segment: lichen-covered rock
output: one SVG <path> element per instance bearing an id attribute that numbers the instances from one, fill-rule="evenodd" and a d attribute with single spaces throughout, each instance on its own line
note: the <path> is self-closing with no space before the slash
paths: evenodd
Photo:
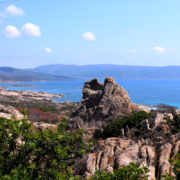
<path id="1" fill-rule="evenodd" d="M 77 123 L 79 124 L 81 128 L 85 129 L 85 133 L 88 132 L 88 128 L 93 129 L 95 130 L 90 133 L 92 134 L 88 134 L 88 137 L 91 137 L 101 130 L 102 127 L 113 120 L 123 115 L 131 114 L 132 110 L 132 103 L 127 91 L 124 90 L 124 88 L 117 84 L 113 78 L 106 78 L 104 83 L 100 83 L 97 78 L 89 81 L 84 84 L 83 93 L 83 100 L 82 100 L 80 108 L 75 111 L 69 119 L 68 126 L 69 129 L 73 128 L 73 126 Z"/>

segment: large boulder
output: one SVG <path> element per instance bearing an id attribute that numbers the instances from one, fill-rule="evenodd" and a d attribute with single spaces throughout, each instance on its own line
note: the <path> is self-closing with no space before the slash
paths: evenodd
<path id="1" fill-rule="evenodd" d="M 17 110 L 13 107 L 11 106 L 5 106 L 0 104 L 0 117 L 3 117 L 9 119 L 13 119 L 10 117 L 14 116 L 17 120 L 20 120 L 24 118 L 24 115 L 23 115 Z"/>
<path id="2" fill-rule="evenodd" d="M 88 133 L 88 137 L 95 135 L 103 126 L 115 119 L 123 115 L 131 114 L 132 110 L 132 103 L 127 90 L 126 92 L 124 88 L 117 84 L 113 78 L 106 78 L 104 82 L 105 83 L 100 83 L 97 79 L 93 79 L 87 82 L 85 82 L 83 90 L 83 99 L 81 103 L 81 106 L 73 113 L 69 119 L 68 126 L 70 129 L 77 126 L 77 123 L 81 128 L 85 129 L 85 132 L 91 132 L 92 133 Z"/>

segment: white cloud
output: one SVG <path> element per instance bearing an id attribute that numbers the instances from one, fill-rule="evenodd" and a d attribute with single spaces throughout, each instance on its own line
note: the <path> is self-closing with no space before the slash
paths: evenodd
<path id="1" fill-rule="evenodd" d="M 47 53 L 51 53 L 53 51 L 49 48 L 45 48 L 45 50 Z"/>
<path id="2" fill-rule="evenodd" d="M 23 12 L 25 11 L 19 8 L 14 5 L 10 5 L 6 8 L 5 12 L 7 15 L 16 16 L 22 16 L 26 13 Z"/>
<path id="3" fill-rule="evenodd" d="M 2 34 L 3 34 L 3 36 L 11 38 L 14 37 L 16 37 L 20 36 L 21 32 L 15 27 L 10 25 L 6 27 Z"/>
<path id="4" fill-rule="evenodd" d="M 131 52 L 135 53 L 140 52 L 138 50 L 134 49 L 132 50 L 126 50 L 126 52 Z"/>
<path id="5" fill-rule="evenodd" d="M 87 32 L 83 34 L 83 38 L 87 40 L 92 41 L 96 40 L 95 34 L 91 32 Z"/>
<path id="6" fill-rule="evenodd" d="M 124 31 L 127 33 L 135 32 L 135 30 L 133 29 L 129 30 Z"/>
<path id="7" fill-rule="evenodd" d="M 3 32 L 3 34 L 2 32 L 3 36 L 13 38 L 11 37 L 26 36 L 32 36 L 36 37 L 41 36 L 41 32 L 39 27 L 31 23 L 26 23 L 21 29 L 21 31 L 20 31 L 15 27 L 11 25 L 7 26 Z"/>
<path id="8" fill-rule="evenodd" d="M 36 37 L 41 36 L 41 32 L 39 27 L 31 23 L 27 23 L 20 29 L 22 30 L 22 34 L 24 35 L 31 36 L 35 36 Z"/>
<path id="9" fill-rule="evenodd" d="M 157 47 L 153 47 L 153 50 L 161 53 L 164 52 L 175 51 L 175 49 L 173 48 L 167 49 L 163 47 L 161 47 L 155 46 Z"/>
<path id="10" fill-rule="evenodd" d="M 166 48 L 162 47 L 155 46 L 154 48 L 153 46 L 153 50 L 161 53 L 164 52 L 168 51 L 167 50 Z"/>
<path id="11" fill-rule="evenodd" d="M 23 10 L 19 8 L 14 5 L 9 5 L 5 10 L 4 12 L 0 12 L 0 17 L 16 16 L 21 16 L 25 15 L 24 10 Z"/>

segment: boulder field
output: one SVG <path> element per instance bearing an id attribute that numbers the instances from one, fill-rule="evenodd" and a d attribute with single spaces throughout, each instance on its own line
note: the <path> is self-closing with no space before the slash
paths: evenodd
<path id="1" fill-rule="evenodd" d="M 98 79 L 93 79 L 84 83 L 83 94 L 83 100 L 81 101 L 81 105 L 71 116 L 68 120 L 68 129 L 80 127 L 84 129 L 87 137 L 91 137 L 95 135 L 100 132 L 103 126 L 117 118 L 118 118 L 125 115 L 129 115 L 134 111 L 139 111 L 144 110 L 142 111 L 150 112 L 150 110 L 145 106 L 132 103 L 131 99 L 129 98 L 128 91 L 126 91 L 123 87 L 116 83 L 114 79 L 112 78 L 106 78 L 104 82 L 104 83 L 99 82 Z"/>

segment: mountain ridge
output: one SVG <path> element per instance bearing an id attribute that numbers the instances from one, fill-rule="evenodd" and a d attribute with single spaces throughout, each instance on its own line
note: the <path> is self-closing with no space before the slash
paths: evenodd
<path id="1" fill-rule="evenodd" d="M 70 80 L 74 79 L 66 76 L 64 76 L 49 74 L 45 73 L 37 72 L 30 70 L 19 69 L 10 67 L 0 67 L 0 82 L 14 82 L 31 81 L 61 81 L 66 80 Z"/>
<path id="2" fill-rule="evenodd" d="M 82 78 L 104 78 L 109 77 L 127 79 L 180 79 L 180 66 L 173 65 L 167 66 L 143 66 L 123 65 L 102 64 L 94 65 L 76 65 L 57 64 L 53 64 L 49 65 L 38 66 L 38 67 L 32 69 L 30 69 L 36 72 L 47 72 L 51 74 L 58 75 L 63 75 L 71 77 Z"/>

